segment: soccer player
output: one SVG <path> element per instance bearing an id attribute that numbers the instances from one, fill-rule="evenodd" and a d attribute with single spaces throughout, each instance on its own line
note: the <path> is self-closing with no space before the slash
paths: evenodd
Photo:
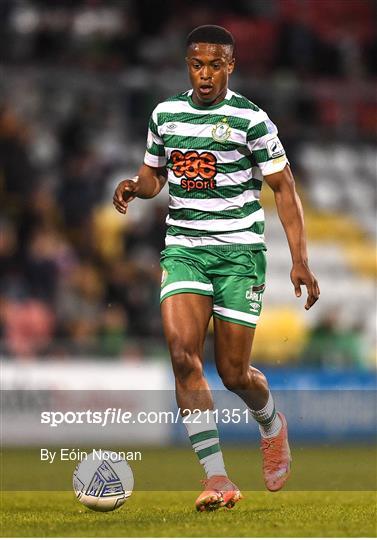
<path id="1" fill-rule="evenodd" d="M 205 488 L 196 501 L 196 508 L 201 511 L 233 506 L 242 497 L 239 488 L 228 479 L 219 442 L 210 389 L 203 375 L 203 346 L 210 318 L 214 320 L 215 363 L 224 385 L 243 399 L 260 428 L 265 486 L 271 491 L 280 490 L 289 477 L 291 460 L 285 416 L 276 411 L 266 378 L 259 370 L 249 365 L 251 349 L 256 325 L 260 314 L 265 281 L 264 215 L 259 200 L 263 179 L 274 192 L 277 210 L 286 234 L 292 258 L 291 278 L 296 296 L 300 298 L 302 284 L 307 288 L 306 310 L 316 302 L 320 294 L 317 280 L 309 269 L 303 219 L 303 211 L 284 149 L 277 135 L 277 129 L 266 113 L 246 98 L 228 88 L 228 80 L 235 66 L 233 37 L 225 28 L 208 25 L 196 28 L 188 35 L 186 61 L 192 88 L 157 105 L 150 118 L 144 162 L 135 178 L 119 182 L 112 202 L 119 213 L 126 213 L 130 201 L 137 197 L 146 199 L 155 197 L 168 181 L 170 201 L 167 222 L 166 247 L 162 253 L 161 313 L 174 373 L 178 406 L 187 413 L 196 409 L 202 411 L 193 422 L 185 423 L 191 443 L 206 473 Z"/>

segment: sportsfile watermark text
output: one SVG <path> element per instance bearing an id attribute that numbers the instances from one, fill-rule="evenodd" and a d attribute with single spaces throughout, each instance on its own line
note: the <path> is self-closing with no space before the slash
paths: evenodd
<path id="1" fill-rule="evenodd" d="M 45 411 L 41 412 L 41 424 L 45 424 L 51 427 L 59 427 L 60 425 L 79 424 L 95 424 L 100 427 L 116 424 L 168 424 L 187 423 L 198 424 L 208 422 L 212 414 L 216 423 L 231 424 L 248 423 L 253 421 L 249 410 L 237 408 L 226 408 L 202 411 L 198 409 L 191 410 L 178 408 L 177 411 L 130 411 L 119 408 L 108 408 L 101 411 L 94 411 L 90 409 L 83 411 Z"/>
<path id="2" fill-rule="evenodd" d="M 81 461 L 90 457 L 93 461 L 98 460 L 111 460 L 118 461 L 120 458 L 127 461 L 142 461 L 142 451 L 124 451 L 116 452 L 93 448 L 91 451 L 85 451 L 78 448 L 62 448 L 58 450 L 51 450 L 47 448 L 40 448 L 40 460 L 49 464 L 51 464 L 57 461 Z"/>

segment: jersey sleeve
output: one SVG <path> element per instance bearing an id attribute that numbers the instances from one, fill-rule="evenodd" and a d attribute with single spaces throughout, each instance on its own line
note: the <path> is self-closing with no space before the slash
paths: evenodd
<path id="1" fill-rule="evenodd" d="M 165 166 L 167 161 L 166 157 L 164 144 L 162 139 L 159 134 L 158 130 L 157 119 L 157 114 L 155 109 L 150 118 L 148 126 L 148 130 L 146 150 L 144 158 L 144 163 L 149 166 L 157 168 Z"/>
<path id="2" fill-rule="evenodd" d="M 276 125 L 272 122 L 264 111 L 260 110 L 258 115 L 259 117 L 257 123 L 251 121 L 247 133 L 247 144 L 257 165 L 264 176 L 276 173 L 282 171 L 289 162 L 287 158 L 282 144 L 278 136 L 278 131 Z"/>

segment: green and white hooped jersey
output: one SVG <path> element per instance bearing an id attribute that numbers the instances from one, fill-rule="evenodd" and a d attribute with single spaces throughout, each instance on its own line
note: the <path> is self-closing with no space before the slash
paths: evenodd
<path id="1" fill-rule="evenodd" d="M 199 107 L 193 103 L 191 90 L 173 97 L 157 105 L 150 118 L 144 163 L 152 167 L 167 167 L 169 191 L 169 214 L 166 221 L 167 225 L 166 246 L 177 245 L 186 247 L 243 245 L 253 249 L 264 249 L 264 213 L 259 201 L 263 177 L 281 171 L 288 162 L 282 145 L 277 135 L 277 129 L 265 112 L 238 93 L 228 90 L 225 99 L 219 104 L 207 107 Z"/>

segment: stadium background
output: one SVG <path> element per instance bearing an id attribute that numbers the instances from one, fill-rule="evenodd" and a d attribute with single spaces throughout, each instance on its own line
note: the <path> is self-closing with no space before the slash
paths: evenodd
<path id="1" fill-rule="evenodd" d="M 266 110 L 279 128 L 305 208 L 311 267 L 321 283 L 321 300 L 306 314 L 302 300 L 295 299 L 289 278 L 290 254 L 276 213 L 271 192 L 264 188 L 269 265 L 263 314 L 257 331 L 252 362 L 270 374 L 273 388 L 296 391 L 311 412 L 305 419 L 312 426 L 295 434 L 310 441 L 372 439 L 376 430 L 374 413 L 361 423 L 360 418 L 375 402 L 375 207 L 376 66 L 375 3 L 371 0 L 235 0 L 231 2 L 126 0 L 24 1 L 0 1 L 0 46 L 2 61 L 0 84 L 0 185 L 2 205 L 0 224 L 0 340 L 4 390 L 150 389 L 172 388 L 170 368 L 159 315 L 159 251 L 163 244 L 167 191 L 150 201 L 134 201 L 126 217 L 116 214 L 111 203 L 113 189 L 120 179 L 134 175 L 143 158 L 148 117 L 157 102 L 188 87 L 184 61 L 184 38 L 194 26 L 208 23 L 226 26 L 236 37 L 237 68 L 230 85 Z M 5 444 L 36 444 L 29 419 L 35 408 L 20 403 L 15 427 Z M 207 370 L 213 386 L 220 387 L 213 368 L 212 335 L 208 337 L 206 351 Z M 173 429 L 155 439 L 160 443 L 176 440 Z M 336 407 L 345 388 L 350 392 L 348 406 Z M 322 423 L 323 391 L 331 398 L 326 402 L 327 422 Z"/>

